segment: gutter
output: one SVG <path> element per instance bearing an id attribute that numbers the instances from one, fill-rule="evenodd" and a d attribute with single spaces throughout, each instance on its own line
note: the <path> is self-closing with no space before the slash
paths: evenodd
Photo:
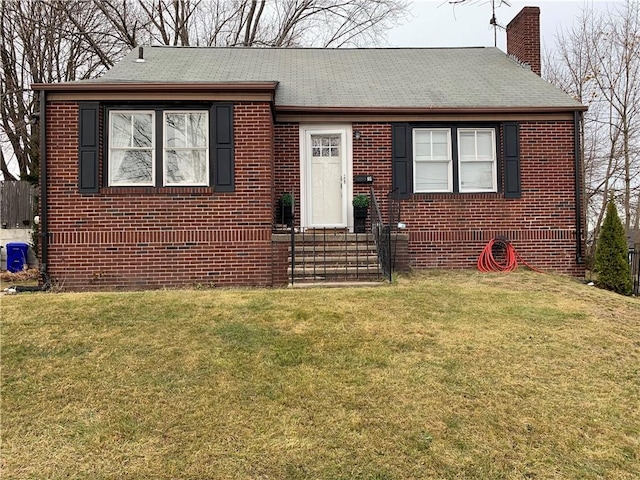
<path id="1" fill-rule="evenodd" d="M 588 108 L 581 105 L 577 106 L 558 106 L 554 107 L 538 106 L 506 107 L 439 107 L 435 106 L 413 107 L 366 107 L 362 106 L 358 107 L 297 106 L 281 105 L 276 105 L 276 111 L 280 113 L 296 113 L 300 114 L 311 113 L 319 113 L 374 114 L 484 114 L 506 114 L 510 113 L 525 114 L 541 113 L 540 114 L 562 113 L 582 111 L 586 111 Z"/>
<path id="2" fill-rule="evenodd" d="M 278 81 L 238 82 L 143 82 L 121 81 L 82 81 L 78 82 L 50 83 L 32 83 L 32 90 L 36 89 L 53 92 L 118 92 L 125 91 L 148 92 L 251 92 L 260 92 L 275 93 Z"/>
<path id="3" fill-rule="evenodd" d="M 48 218 L 48 203 L 47 180 L 46 134 L 46 94 L 45 90 L 40 90 L 40 187 L 40 237 L 41 241 L 40 258 L 40 280 L 43 289 L 50 289 L 50 279 L 48 273 L 48 249 L 49 245 Z"/>
<path id="4" fill-rule="evenodd" d="M 575 210 L 576 232 L 576 263 L 579 265 L 584 265 L 585 261 L 583 249 L 582 236 L 583 225 L 582 204 L 582 187 L 581 148 L 580 138 L 581 112 L 575 111 L 573 116 L 574 124 L 574 163 L 575 185 Z"/>

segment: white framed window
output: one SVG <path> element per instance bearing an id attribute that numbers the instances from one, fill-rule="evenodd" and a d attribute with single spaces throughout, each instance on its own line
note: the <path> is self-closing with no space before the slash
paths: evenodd
<path id="1" fill-rule="evenodd" d="M 111 110 L 109 114 L 109 167 L 108 174 L 110 186 L 146 186 L 154 184 L 155 172 L 155 112 L 138 110 L 134 111 L 118 110 Z"/>
<path id="2" fill-rule="evenodd" d="M 151 110 L 127 110 L 114 108 L 108 111 L 108 139 L 107 168 L 109 186 L 208 186 L 210 182 L 211 157 L 210 146 L 209 110 L 173 110 L 158 108 Z"/>
<path id="3" fill-rule="evenodd" d="M 453 185 L 453 168 L 451 138 L 451 129 L 445 128 L 426 129 L 417 127 L 413 132 L 414 174 L 414 192 L 451 192 Z"/>
<path id="4" fill-rule="evenodd" d="M 458 160 L 459 192 L 497 192 L 497 168 L 495 128 L 459 128 L 457 132 L 458 138 Z"/>
<path id="5" fill-rule="evenodd" d="M 164 116 L 164 129 L 163 136 L 164 140 L 163 157 L 163 183 L 167 186 L 190 185 L 207 185 L 209 181 L 209 135 L 208 112 L 204 111 L 165 111 Z"/>

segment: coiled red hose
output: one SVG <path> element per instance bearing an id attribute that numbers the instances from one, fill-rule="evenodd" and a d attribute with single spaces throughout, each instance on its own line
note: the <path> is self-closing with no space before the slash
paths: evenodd
<path id="1" fill-rule="evenodd" d="M 477 267 L 482 272 L 510 272 L 515 270 L 518 266 L 518 260 L 530 269 L 539 273 L 544 273 L 530 265 L 523 259 L 509 240 L 496 237 L 489 241 L 482 251 L 477 261 Z M 494 246 L 504 249 L 504 261 L 497 261 L 493 254 Z"/>

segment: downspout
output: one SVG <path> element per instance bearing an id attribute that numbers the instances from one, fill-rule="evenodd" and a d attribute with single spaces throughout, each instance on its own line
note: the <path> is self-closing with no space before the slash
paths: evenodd
<path id="1" fill-rule="evenodd" d="M 40 258 L 40 276 L 42 287 L 46 289 L 50 288 L 50 281 L 47 268 L 48 262 L 48 243 L 49 238 L 48 227 L 48 206 L 47 183 L 46 128 L 46 92 L 43 90 L 40 91 L 40 237 L 41 241 Z"/>
<path id="2" fill-rule="evenodd" d="M 582 238 L 583 223 L 582 192 L 582 181 L 581 142 L 580 144 L 581 136 L 580 132 L 581 114 L 579 111 L 574 111 L 574 152 L 575 186 L 575 210 L 576 232 L 576 263 L 583 266 L 585 262 L 584 256 Z"/>

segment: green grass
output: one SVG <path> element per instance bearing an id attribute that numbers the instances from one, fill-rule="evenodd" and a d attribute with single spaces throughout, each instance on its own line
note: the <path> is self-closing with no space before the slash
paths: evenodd
<path id="1" fill-rule="evenodd" d="M 210 290 L 115 293 L 24 294 L 2 298 L 2 478 L 307 479 L 567 479 L 631 479 L 640 478 L 640 301 L 585 286 L 571 280 L 525 272 L 508 275 L 485 275 L 469 272 L 432 272 L 398 280 L 395 285 L 376 288 L 311 290 Z"/>

